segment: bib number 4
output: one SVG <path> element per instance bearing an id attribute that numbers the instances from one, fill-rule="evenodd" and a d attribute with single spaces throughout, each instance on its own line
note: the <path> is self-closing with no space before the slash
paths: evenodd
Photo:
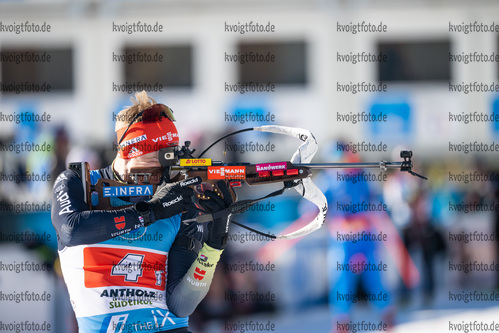
<path id="1" fill-rule="evenodd" d="M 124 280 L 128 282 L 137 282 L 139 278 L 143 275 L 143 269 L 144 255 L 128 253 L 116 264 L 112 266 L 111 275 L 114 276 L 125 276 Z M 165 272 L 164 270 L 158 270 L 154 272 L 156 281 L 154 285 L 161 286 L 163 276 Z"/>
<path id="2" fill-rule="evenodd" d="M 142 266 L 144 259 L 144 255 L 134 254 L 126 254 L 117 264 L 113 265 L 111 273 L 112 276 L 125 276 L 125 281 L 130 282 L 137 282 L 138 278 L 142 276 L 143 270 Z"/>

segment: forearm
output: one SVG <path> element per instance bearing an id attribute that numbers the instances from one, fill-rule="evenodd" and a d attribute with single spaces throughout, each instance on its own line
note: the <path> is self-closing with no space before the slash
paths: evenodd
<path id="1" fill-rule="evenodd" d="M 67 246 L 73 246 L 85 244 L 92 244 L 104 241 L 138 228 L 144 225 L 140 220 L 137 213 L 131 207 L 113 211 L 75 211 L 65 216 L 57 216 L 57 212 L 52 212 L 52 218 L 53 224 L 56 228 L 62 245 Z"/>
<path id="2" fill-rule="evenodd" d="M 185 317 L 190 315 L 204 298 L 208 292 L 215 272 L 216 266 L 223 250 L 212 249 L 209 245 L 204 244 L 195 260 L 181 280 L 171 293 L 167 301 L 167 305 L 170 311 L 179 317 Z"/>
<path id="3" fill-rule="evenodd" d="M 209 233 L 203 246 L 195 259 L 186 273 L 170 295 L 167 302 L 168 307 L 172 312 L 178 316 L 183 317 L 190 315 L 208 292 L 215 272 L 216 266 L 225 247 L 227 242 L 227 237 L 231 214 L 229 208 L 232 203 L 231 195 L 225 183 L 221 181 L 217 183 L 222 196 L 212 191 L 206 191 L 204 194 L 210 198 L 200 203 L 206 211 L 210 212 L 212 220 L 207 226 Z"/>

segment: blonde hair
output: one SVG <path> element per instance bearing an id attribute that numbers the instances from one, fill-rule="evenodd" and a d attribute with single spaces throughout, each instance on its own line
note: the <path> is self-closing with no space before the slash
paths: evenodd
<path id="1" fill-rule="evenodd" d="M 157 103 L 153 98 L 147 95 L 146 91 L 142 91 L 135 94 L 135 99 L 131 96 L 132 105 L 120 111 L 116 116 L 115 131 L 119 131 L 118 130 L 128 126 L 130 121 L 140 112 Z M 142 119 L 142 115 L 133 122 L 134 123 L 140 122 Z"/>

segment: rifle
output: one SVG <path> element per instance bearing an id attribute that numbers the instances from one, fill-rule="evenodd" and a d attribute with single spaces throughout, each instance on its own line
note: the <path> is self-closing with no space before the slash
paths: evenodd
<path id="1" fill-rule="evenodd" d="M 313 182 L 311 178 L 313 169 L 342 168 L 373 168 L 385 171 L 389 169 L 397 169 L 426 180 L 427 178 L 412 171 L 412 151 L 401 151 L 400 156 L 403 160 L 398 162 L 381 161 L 377 162 L 347 163 L 310 163 L 317 150 L 317 142 L 312 133 L 304 129 L 272 125 L 244 129 L 230 133 L 217 140 L 207 148 L 197 157 L 192 156 L 195 150 L 190 148 L 191 142 L 187 141 L 182 147 L 177 146 L 160 149 L 158 153 L 159 160 L 165 171 L 180 171 L 171 181 L 182 181 L 184 186 L 192 186 L 197 200 L 206 200 L 205 191 L 210 190 L 222 196 L 217 184 L 220 180 L 225 182 L 229 189 L 234 203 L 229 208 L 231 214 L 238 214 L 242 213 L 258 202 L 284 193 L 285 190 L 293 188 L 302 196 L 313 203 L 319 208 L 319 212 L 313 221 L 306 226 L 289 234 L 277 236 L 263 233 L 234 221 L 231 222 L 252 231 L 272 238 L 289 239 L 303 236 L 316 230 L 324 224 L 328 207 L 326 197 Z M 298 148 L 289 161 L 252 164 L 248 163 L 225 163 L 221 161 L 213 161 L 202 156 L 214 145 L 229 136 L 247 131 L 258 131 L 289 135 L 299 139 L 303 142 Z M 154 170 L 132 170 L 132 179 L 141 179 L 140 183 L 128 185 L 107 179 L 99 179 L 96 185 L 91 185 L 87 193 L 96 192 L 98 197 L 98 205 L 90 205 L 91 209 L 116 209 L 110 203 L 110 198 L 114 196 L 126 196 L 153 195 L 157 185 L 150 181 Z M 244 182 L 250 186 L 277 183 L 284 183 L 282 188 L 258 199 L 244 200 L 238 200 L 235 188 L 241 187 Z M 196 221 L 201 224 L 210 220 L 210 214 L 202 214 L 195 218 L 182 221 L 186 223 Z M 88 188 L 88 182 L 83 181 L 84 188 Z M 93 202 L 89 195 L 87 203 Z M 82 180 L 89 177 L 82 174 Z"/>

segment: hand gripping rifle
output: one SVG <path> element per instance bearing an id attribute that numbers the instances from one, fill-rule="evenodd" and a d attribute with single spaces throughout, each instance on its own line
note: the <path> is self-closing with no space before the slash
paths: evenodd
<path id="1" fill-rule="evenodd" d="M 184 146 L 159 149 L 158 156 L 161 164 L 167 171 L 176 170 L 180 172 L 170 181 L 183 181 L 185 185 L 193 186 L 197 200 L 206 200 L 205 191 L 210 190 L 222 196 L 217 183 L 223 180 L 228 186 L 234 203 L 229 208 L 233 215 L 242 213 L 258 202 L 284 193 L 286 189 L 294 188 L 300 195 L 314 204 L 319 208 L 319 212 L 309 224 L 297 230 L 287 234 L 277 236 L 263 233 L 234 221 L 231 222 L 251 231 L 276 239 L 290 239 L 304 236 L 318 229 L 324 224 L 328 207 L 326 197 L 313 182 L 311 178 L 313 169 L 337 168 L 373 168 L 385 171 L 389 169 L 398 169 L 424 179 L 428 179 L 412 171 L 412 151 L 401 151 L 400 156 L 404 160 L 399 162 L 330 163 L 310 163 L 318 149 L 316 140 L 310 131 L 304 129 L 272 125 L 244 129 L 228 134 L 217 140 L 207 148 L 196 158 L 192 154 L 196 151 L 190 148 L 190 142 L 186 141 Z M 214 145 L 229 136 L 248 131 L 259 131 L 292 136 L 300 139 L 302 143 L 291 157 L 290 161 L 254 164 L 246 163 L 227 163 L 212 161 L 202 156 Z M 141 179 L 134 184 L 128 185 L 107 179 L 99 179 L 96 185 L 89 185 L 88 167 L 84 162 L 72 167 L 75 171 L 79 170 L 89 205 L 91 209 L 116 209 L 110 203 L 110 196 L 137 196 L 147 194 L 152 196 L 157 186 L 153 182 L 149 182 L 150 170 L 138 170 L 132 173 L 132 179 Z M 235 188 L 242 186 L 243 181 L 251 186 L 275 183 L 283 183 L 283 188 L 258 199 L 244 200 L 238 201 Z M 182 221 L 186 223 L 195 221 L 202 223 L 211 220 L 209 214 L 202 214 L 193 219 Z M 93 204 L 90 196 L 91 192 L 97 192 L 97 204 Z"/>

